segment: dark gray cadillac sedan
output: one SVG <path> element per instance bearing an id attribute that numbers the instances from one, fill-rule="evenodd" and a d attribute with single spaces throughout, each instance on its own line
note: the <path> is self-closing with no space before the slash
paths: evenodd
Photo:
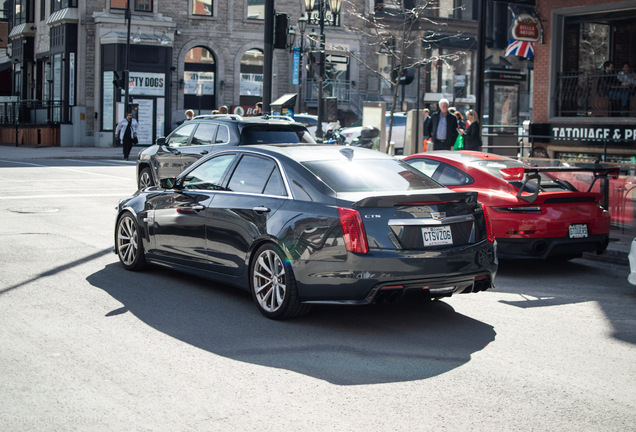
<path id="1" fill-rule="evenodd" d="M 388 303 L 417 299 L 429 300 L 493 288 L 497 266 L 494 237 L 486 209 L 477 201 L 477 194 L 452 192 L 409 165 L 385 154 L 361 148 L 296 144 L 235 147 L 220 151 L 202 159 L 175 178 L 162 179 L 159 186 L 145 188 L 120 202 L 115 226 L 115 251 L 126 270 L 139 270 L 152 263 L 235 286 L 250 291 L 260 311 L 268 318 L 283 319 L 303 315 L 315 304 L 351 304 Z"/>

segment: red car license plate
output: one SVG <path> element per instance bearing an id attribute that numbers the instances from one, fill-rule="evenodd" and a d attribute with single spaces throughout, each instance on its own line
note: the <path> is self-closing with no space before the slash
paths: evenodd
<path id="1" fill-rule="evenodd" d="M 588 228 L 586 224 L 572 224 L 569 228 L 569 237 L 572 238 L 587 238 L 588 236 Z"/>

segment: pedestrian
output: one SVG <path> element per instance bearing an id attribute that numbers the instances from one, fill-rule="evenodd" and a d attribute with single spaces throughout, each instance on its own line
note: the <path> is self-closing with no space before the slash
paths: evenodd
<path id="1" fill-rule="evenodd" d="M 194 111 L 190 109 L 185 112 L 186 119 L 185 120 L 185 121 L 189 121 L 193 119 L 194 115 Z"/>
<path id="2" fill-rule="evenodd" d="M 464 119 L 464 118 L 460 111 L 455 111 L 454 114 L 457 119 L 458 128 L 461 129 L 466 129 L 466 125 Z"/>
<path id="3" fill-rule="evenodd" d="M 438 102 L 439 110 L 431 116 L 431 121 L 429 129 L 425 134 L 433 138 L 434 150 L 451 150 L 458 136 L 457 127 L 457 118 L 448 112 L 449 103 L 447 99 L 443 98 Z"/>
<path id="4" fill-rule="evenodd" d="M 262 102 L 257 102 L 255 107 L 254 116 L 262 116 Z"/>
<path id="5" fill-rule="evenodd" d="M 597 86 L 597 91 L 600 96 L 608 97 L 610 100 L 620 102 L 621 104 L 620 110 L 622 115 L 624 115 L 627 103 L 628 95 L 627 89 L 622 86 L 622 82 L 618 78 L 617 74 L 615 74 L 614 65 L 612 61 L 605 61 L 602 66 L 602 70 L 598 79 Z"/>
<path id="6" fill-rule="evenodd" d="M 481 138 L 481 134 L 479 118 L 477 114 L 474 110 L 471 109 L 466 112 L 467 117 L 467 121 L 468 127 L 465 129 L 460 127 L 458 131 L 463 137 L 464 143 L 464 150 L 477 151 L 481 151 L 481 147 L 482 143 Z"/>
<path id="7" fill-rule="evenodd" d="M 123 154 L 124 160 L 128 160 L 129 156 L 131 150 L 133 145 L 138 143 L 137 134 L 138 129 L 139 125 L 137 121 L 133 117 L 132 112 L 128 112 L 123 120 L 119 122 L 117 126 L 115 131 L 115 135 L 119 138 L 122 143 L 123 147 Z"/>
<path id="8" fill-rule="evenodd" d="M 228 107 L 224 105 L 219 108 L 219 114 L 228 114 Z"/>

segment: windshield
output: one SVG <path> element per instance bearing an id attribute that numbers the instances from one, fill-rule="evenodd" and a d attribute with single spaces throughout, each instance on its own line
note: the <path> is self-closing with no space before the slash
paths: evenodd
<path id="1" fill-rule="evenodd" d="M 397 191 L 395 192 L 442 188 L 444 187 L 404 162 L 392 159 L 350 160 L 303 162 L 304 166 L 337 193 L 343 192 Z"/>
<path id="2" fill-rule="evenodd" d="M 291 144 L 304 143 L 316 143 L 304 127 L 297 127 L 286 125 L 258 125 L 243 128 L 241 135 L 241 145 L 274 144 L 282 144 L 287 143 Z"/>

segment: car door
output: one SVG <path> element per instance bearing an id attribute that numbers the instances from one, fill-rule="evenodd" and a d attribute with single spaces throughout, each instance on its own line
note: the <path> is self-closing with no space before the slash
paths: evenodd
<path id="1" fill-rule="evenodd" d="M 183 149 L 189 145 L 191 135 L 196 128 L 197 123 L 192 122 L 188 122 L 173 131 L 166 139 L 165 144 L 160 146 L 155 156 L 157 169 L 158 178 L 177 177 L 182 171 L 181 154 Z"/>
<path id="2" fill-rule="evenodd" d="M 206 233 L 208 256 L 212 270 L 229 275 L 241 275 L 245 270 L 245 261 L 250 247 L 255 240 L 268 234 L 268 223 L 274 216 L 276 212 L 289 197 L 279 166 L 274 159 L 254 154 L 244 154 L 238 162 L 229 179 L 225 190 L 217 193 L 208 208 Z"/>
<path id="3" fill-rule="evenodd" d="M 218 126 L 217 124 L 207 123 L 199 123 L 191 138 L 190 145 L 181 149 L 181 160 L 182 170 L 184 171 L 201 158 L 206 155 L 211 151 L 217 135 Z"/>
<path id="4" fill-rule="evenodd" d="M 215 194 L 220 188 L 227 171 L 237 154 L 232 153 L 218 156 L 207 161 L 190 172 L 185 176 L 179 189 L 171 189 L 149 201 L 154 209 L 153 233 L 154 241 L 154 253 L 167 260 L 180 264 L 202 268 L 206 267 L 208 259 L 206 249 L 206 217 L 207 209 Z"/>

